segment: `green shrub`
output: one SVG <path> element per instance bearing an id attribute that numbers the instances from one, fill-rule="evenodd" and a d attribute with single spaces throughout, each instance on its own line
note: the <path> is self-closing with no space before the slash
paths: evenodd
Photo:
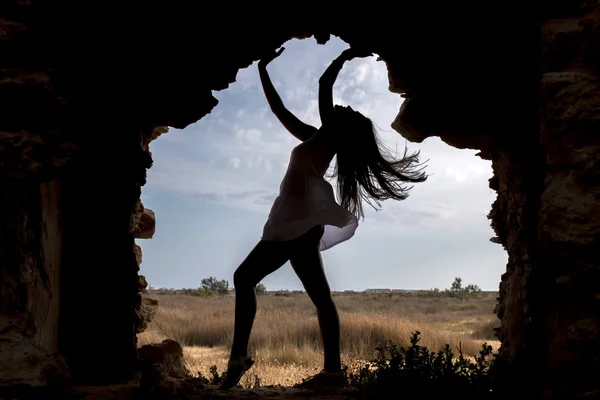
<path id="1" fill-rule="evenodd" d="M 422 399 L 457 398 L 464 400 L 476 399 L 480 400 L 493 399 L 492 385 L 493 381 L 489 370 L 493 367 L 493 360 L 488 360 L 492 354 L 492 347 L 484 343 L 479 355 L 474 362 L 466 359 L 460 349 L 456 358 L 449 345 L 439 352 L 431 352 L 426 347 L 418 345 L 420 332 L 416 330 L 411 338 L 411 345 L 406 349 L 390 342 L 376 349 L 378 353 L 378 357 L 370 362 L 350 372 L 345 368 L 347 378 L 350 385 L 358 390 L 364 399 L 418 398 Z"/>
<path id="2" fill-rule="evenodd" d="M 213 292 L 219 294 L 228 294 L 229 288 L 229 282 L 226 280 L 218 280 L 214 277 L 208 277 L 210 278 L 205 278 L 201 280 L 201 286 L 200 290 L 203 290 L 207 292 Z"/>
<path id="3" fill-rule="evenodd" d="M 261 295 L 265 294 L 266 290 L 266 288 L 264 284 L 260 283 L 256 285 L 255 290 L 255 291 L 257 295 Z"/>
<path id="4" fill-rule="evenodd" d="M 476 297 L 481 294 L 481 288 L 477 285 L 470 284 L 465 287 L 462 287 L 462 278 L 456 277 L 452 284 L 450 289 L 445 289 L 442 291 L 437 288 L 431 289 L 427 291 L 421 292 L 420 295 L 426 297 L 440 297 L 449 298 L 466 299 L 470 299 Z"/>

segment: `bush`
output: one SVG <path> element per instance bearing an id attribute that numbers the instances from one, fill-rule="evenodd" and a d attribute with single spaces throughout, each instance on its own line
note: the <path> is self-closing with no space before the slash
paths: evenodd
<path id="1" fill-rule="evenodd" d="M 229 285 L 228 281 L 224 280 L 218 280 L 214 277 L 210 277 L 202 279 L 201 284 L 202 286 L 197 290 L 206 292 L 203 294 L 228 294 L 229 290 Z"/>
<path id="2" fill-rule="evenodd" d="M 266 286 L 261 283 L 260 283 L 256 285 L 255 290 L 255 291 L 257 295 L 261 295 L 265 294 L 266 290 Z"/>
<path id="3" fill-rule="evenodd" d="M 428 291 L 422 292 L 420 295 L 427 297 L 443 297 L 447 298 L 468 299 L 478 296 L 481 292 L 481 288 L 476 285 L 470 284 L 463 288 L 462 285 L 462 278 L 456 277 L 452 284 L 450 289 L 445 289 L 441 291 L 437 288 L 432 289 Z"/>
<path id="4" fill-rule="evenodd" d="M 349 373 L 347 366 L 345 369 L 349 384 L 360 392 L 367 399 L 385 399 L 399 397 L 429 399 L 445 397 L 450 398 L 459 398 L 463 400 L 478 399 L 493 399 L 492 385 L 493 381 L 490 372 L 493 366 L 493 360 L 488 360 L 492 354 L 492 347 L 484 343 L 479 355 L 473 362 L 464 357 L 461 348 L 456 358 L 449 345 L 439 352 L 430 352 L 427 348 L 418 344 L 420 332 L 416 331 L 412 335 L 409 349 L 399 347 L 391 342 L 376 349 L 379 354 L 377 358 L 361 367 L 357 371 Z"/>

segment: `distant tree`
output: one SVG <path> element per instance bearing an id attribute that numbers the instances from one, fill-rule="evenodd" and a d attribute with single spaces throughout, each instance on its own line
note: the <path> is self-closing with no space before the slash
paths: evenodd
<path id="1" fill-rule="evenodd" d="M 458 292 L 462 291 L 462 278 L 458 277 L 455 277 L 455 279 L 451 286 L 450 290 L 454 292 Z"/>
<path id="2" fill-rule="evenodd" d="M 229 289 L 229 284 L 227 280 L 218 280 L 214 277 L 210 277 L 202 279 L 201 284 L 202 285 L 200 289 L 206 292 L 211 292 L 219 294 L 227 294 Z"/>
<path id="3" fill-rule="evenodd" d="M 266 290 L 266 286 L 261 283 L 260 283 L 256 285 L 255 290 L 257 295 L 261 295 L 265 294 Z"/>
<path id="4" fill-rule="evenodd" d="M 468 293 L 471 294 L 481 293 L 481 288 L 477 285 L 470 284 L 466 286 L 464 290 Z"/>
<path id="5" fill-rule="evenodd" d="M 462 278 L 456 277 L 454 281 L 451 286 L 450 290 L 448 291 L 451 297 L 464 298 L 470 298 L 480 293 L 481 291 L 480 287 L 476 285 L 469 284 L 465 287 L 462 286 Z"/>
<path id="6" fill-rule="evenodd" d="M 462 299 L 468 299 L 476 296 L 481 293 L 481 288 L 476 285 L 470 284 L 465 287 L 462 286 L 462 278 L 456 277 L 451 285 L 450 289 L 445 289 L 441 291 L 437 288 L 431 289 L 423 293 L 424 296 L 431 297 L 444 297 Z"/>

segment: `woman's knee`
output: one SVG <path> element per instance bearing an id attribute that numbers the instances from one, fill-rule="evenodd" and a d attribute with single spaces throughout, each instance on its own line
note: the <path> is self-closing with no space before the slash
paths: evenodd
<path id="1" fill-rule="evenodd" d="M 239 266 L 236 270 L 233 275 L 234 286 L 239 288 L 250 287 L 254 287 L 266 276 L 280 268 L 285 262 L 289 260 L 289 247 L 276 242 L 272 242 L 260 241 Z"/>
<path id="2" fill-rule="evenodd" d="M 245 269 L 241 268 L 239 268 L 234 272 L 233 277 L 233 279 L 234 287 L 238 289 L 246 287 L 252 287 L 256 285 L 258 283 L 253 283 L 253 279 L 252 278 Z"/>

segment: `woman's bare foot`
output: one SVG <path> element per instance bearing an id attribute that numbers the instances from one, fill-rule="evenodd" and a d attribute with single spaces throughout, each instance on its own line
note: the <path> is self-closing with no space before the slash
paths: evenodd
<path id="1" fill-rule="evenodd" d="M 313 390 L 317 391 L 324 390 L 334 390 L 342 387 L 345 385 L 346 381 L 345 377 L 342 371 L 336 372 L 331 372 L 323 370 L 321 372 L 305 380 L 301 383 L 297 384 L 296 387 L 300 388 Z"/>
<path id="2" fill-rule="evenodd" d="M 238 384 L 244 373 L 250 369 L 254 363 L 254 360 L 247 356 L 241 356 L 234 359 L 231 359 L 228 363 L 228 367 L 225 378 L 219 387 L 220 389 L 225 390 L 232 388 Z"/>

